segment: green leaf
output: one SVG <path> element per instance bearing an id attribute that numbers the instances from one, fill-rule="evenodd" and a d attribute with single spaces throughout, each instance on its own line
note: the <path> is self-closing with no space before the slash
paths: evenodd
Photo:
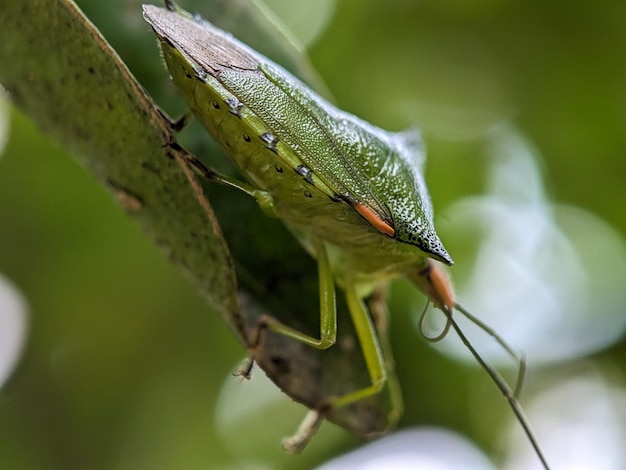
<path id="1" fill-rule="evenodd" d="M 184 163 L 185 152 L 168 145 L 174 142 L 168 123 L 107 42 L 71 1 L 11 0 L 3 4 L 3 14 L 0 18 L 0 82 L 9 93 L 11 100 L 43 130 L 67 148 L 115 195 L 126 210 L 167 253 L 171 260 L 185 270 L 216 311 L 222 315 L 236 334 L 240 331 L 235 279 L 229 253 L 211 209 L 191 177 L 190 171 Z"/>

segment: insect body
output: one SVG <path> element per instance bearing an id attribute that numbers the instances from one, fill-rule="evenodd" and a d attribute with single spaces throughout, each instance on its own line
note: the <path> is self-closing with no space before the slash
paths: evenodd
<path id="1" fill-rule="evenodd" d="M 452 318 L 452 311 L 457 307 L 450 284 L 439 262 L 451 265 L 452 260 L 435 233 L 432 220 L 432 208 L 421 169 L 424 158 L 417 132 L 388 133 L 332 106 L 283 69 L 198 17 L 193 17 L 168 2 L 168 10 L 144 5 L 144 16 L 159 38 L 165 60 L 173 81 L 184 95 L 192 111 L 221 145 L 247 180 L 249 185 L 221 176 L 222 182 L 236 186 L 254 196 L 264 209 L 282 219 L 302 244 L 317 260 L 320 285 L 320 336 L 315 338 L 267 316 L 262 317 L 248 338 L 252 359 L 263 346 L 264 334 L 269 330 L 318 349 L 326 349 L 334 345 L 337 335 L 335 297 L 335 283 L 343 289 L 370 378 L 370 384 L 318 403 L 296 435 L 286 442 L 287 449 L 298 451 L 306 445 L 324 417 L 381 392 L 387 379 L 385 363 L 372 321 L 362 299 L 391 278 L 403 276 L 412 280 L 447 317 L 448 325 L 462 334 Z M 522 420 L 516 399 L 510 394 L 510 402 Z M 509 390 L 499 377 L 501 390 Z"/>

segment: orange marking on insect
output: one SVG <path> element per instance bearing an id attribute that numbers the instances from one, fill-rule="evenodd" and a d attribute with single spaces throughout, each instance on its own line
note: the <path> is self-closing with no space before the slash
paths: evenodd
<path id="1" fill-rule="evenodd" d="M 395 236 L 395 231 L 394 227 L 387 222 L 383 220 L 372 210 L 368 207 L 355 201 L 353 205 L 354 209 L 363 217 L 373 226 L 378 230 L 383 233 L 390 236 Z"/>
<path id="2" fill-rule="evenodd" d="M 452 284 L 444 268 L 438 263 L 429 259 L 427 264 L 424 268 L 420 270 L 417 276 L 413 278 L 422 292 L 432 301 L 436 308 L 444 308 L 450 311 L 453 309 L 456 303 Z"/>

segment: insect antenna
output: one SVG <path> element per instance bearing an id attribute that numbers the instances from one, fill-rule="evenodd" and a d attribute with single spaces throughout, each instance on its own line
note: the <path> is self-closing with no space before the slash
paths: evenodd
<path id="1" fill-rule="evenodd" d="M 427 341 L 435 343 L 439 342 L 445 338 L 448 334 L 452 324 L 450 319 L 452 317 L 446 316 L 446 323 L 444 327 L 440 333 L 434 336 L 430 336 L 426 331 L 425 320 L 431 303 L 428 299 L 420 316 L 419 322 L 419 326 L 421 334 Z"/>
<path id="2" fill-rule="evenodd" d="M 524 354 L 515 350 L 508 342 L 491 327 L 470 312 L 458 303 L 454 302 L 454 308 L 491 337 L 502 347 L 517 364 L 517 375 L 514 390 L 514 397 L 519 398 L 525 379 L 527 368 L 526 358 Z M 431 302 L 428 300 L 420 316 L 419 325 L 422 336 L 428 341 L 433 343 L 441 341 L 447 336 L 452 325 L 452 315 L 446 313 L 446 323 L 441 332 L 434 336 L 429 335 L 426 331 L 425 321 Z M 441 305 L 440 309 L 444 311 L 449 310 L 445 305 Z"/>
<path id="3" fill-rule="evenodd" d="M 519 398 L 525 379 L 527 367 L 526 358 L 524 352 L 519 352 L 512 348 L 501 335 L 500 335 L 492 328 L 484 322 L 472 314 L 466 309 L 458 303 L 455 303 L 455 309 L 490 336 L 506 351 L 517 364 L 518 373 L 514 390 L 514 397 Z M 451 314 L 446 313 L 446 318 L 451 319 Z M 454 329 L 458 332 L 457 328 Z"/>
<path id="4" fill-rule="evenodd" d="M 452 314 L 452 310 L 446 307 L 441 308 L 447 319 L 446 332 L 452 327 L 464 345 L 470 352 L 496 385 L 509 404 L 512 410 L 543 466 L 547 470 L 550 468 L 527 418 L 517 398 L 519 393 L 526 369 L 525 357 L 517 353 L 507 344 L 505 340 L 490 327 L 481 321 L 457 303 L 453 304 L 457 310 L 495 339 L 510 355 L 518 361 L 519 365 L 518 381 L 514 391 L 496 369 L 495 369 L 485 360 L 471 343 L 458 324 L 453 318 Z M 441 334 L 436 337 L 442 337 Z"/>

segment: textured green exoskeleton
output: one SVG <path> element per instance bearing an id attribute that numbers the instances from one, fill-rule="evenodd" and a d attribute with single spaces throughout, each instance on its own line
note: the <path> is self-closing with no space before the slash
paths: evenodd
<path id="1" fill-rule="evenodd" d="M 320 287 L 320 337 L 311 337 L 265 314 L 248 333 L 248 347 L 252 359 L 259 359 L 269 331 L 318 349 L 327 349 L 335 343 L 337 335 L 335 283 L 343 290 L 369 375 L 370 385 L 310 404 L 313 409 L 298 432 L 285 443 L 288 450 L 297 451 L 304 447 L 325 417 L 332 418 L 334 412 L 381 393 L 389 376 L 373 322 L 362 300 L 392 278 L 404 276 L 412 280 L 447 317 L 450 326 L 462 335 L 451 315 L 454 309 L 460 309 L 454 298 L 450 284 L 439 262 L 451 265 L 452 260 L 435 233 L 430 199 L 422 175 L 424 156 L 418 132 L 389 133 L 340 110 L 323 100 L 287 71 L 197 16 L 191 16 L 168 1 L 168 10 L 144 5 L 144 16 L 159 38 L 165 61 L 174 82 L 184 96 L 194 114 L 221 145 L 247 180 L 247 184 L 226 177 L 211 175 L 224 183 L 240 188 L 254 197 L 265 211 L 280 218 L 317 261 Z M 363 430 L 362 434 L 382 433 L 394 424 L 399 414 L 399 404 L 377 428 Z M 510 392 L 512 407 L 520 417 L 517 402 Z M 509 388 L 496 380 L 499 387 L 508 392 Z"/>

